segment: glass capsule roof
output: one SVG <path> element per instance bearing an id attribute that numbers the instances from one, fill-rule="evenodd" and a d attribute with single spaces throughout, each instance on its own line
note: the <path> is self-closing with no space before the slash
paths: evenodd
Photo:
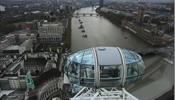
<path id="1" fill-rule="evenodd" d="M 112 47 L 97 47 L 95 48 L 91 48 L 80 51 L 69 56 L 68 59 L 69 60 L 72 62 L 81 64 L 90 65 L 95 65 L 96 61 L 98 64 L 99 65 L 118 65 L 122 63 L 121 59 L 121 55 L 118 48 Z M 122 53 L 124 57 L 126 65 L 127 64 L 129 64 L 137 62 L 141 60 L 141 57 L 136 53 L 132 51 L 124 49 L 121 49 Z"/>
<path id="2" fill-rule="evenodd" d="M 70 59 L 70 61 L 82 64 L 91 65 L 95 65 L 95 62 L 93 50 L 92 48 L 88 49 L 85 50 L 81 51 L 80 51 L 74 54 L 69 57 Z"/>
<path id="3" fill-rule="evenodd" d="M 126 63 L 127 64 L 129 64 L 137 62 L 141 60 L 142 59 L 141 56 L 134 52 L 129 50 L 123 49 L 122 52 L 123 52 Z"/>
<path id="4" fill-rule="evenodd" d="M 143 76 L 145 67 L 142 59 L 141 56 L 134 52 L 129 50 L 123 49 L 116 47 L 93 47 L 95 48 L 91 48 L 79 51 L 67 57 L 67 59 L 64 69 L 65 67 L 65 72 L 68 77 L 73 84 L 77 84 L 82 86 L 93 87 L 107 87 L 120 86 L 125 84 L 129 84 L 133 83 L 138 80 Z M 125 64 L 121 63 L 124 62 Z M 124 72 L 125 76 L 123 74 Z"/>

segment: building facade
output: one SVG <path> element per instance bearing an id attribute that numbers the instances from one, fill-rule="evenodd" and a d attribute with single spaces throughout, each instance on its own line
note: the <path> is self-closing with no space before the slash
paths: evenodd
<path id="1" fill-rule="evenodd" d="M 0 12 L 4 12 L 5 10 L 5 6 L 0 5 Z"/>
<path id="2" fill-rule="evenodd" d="M 41 25 L 38 27 L 38 30 L 40 42 L 47 42 L 45 43 L 50 42 L 58 42 L 62 41 L 62 36 L 65 30 L 65 29 L 62 23 L 46 23 L 45 25 L 45 23 Z"/>

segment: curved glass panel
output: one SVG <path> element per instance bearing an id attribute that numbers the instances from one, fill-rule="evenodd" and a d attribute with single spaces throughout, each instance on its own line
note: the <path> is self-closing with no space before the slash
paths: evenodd
<path id="1" fill-rule="evenodd" d="M 73 54 L 68 57 L 65 66 L 65 72 L 67 73 L 68 77 L 72 83 L 83 86 L 92 87 L 93 87 L 97 84 L 94 82 L 96 82 L 94 77 L 97 72 L 96 73 L 95 67 L 97 67 L 99 67 L 97 71 L 101 74 L 99 74 L 100 80 L 99 79 L 101 88 L 102 87 L 105 87 L 118 86 L 122 84 L 122 74 L 124 70 L 122 69 L 124 69 L 120 60 L 120 63 L 115 63 L 114 65 L 114 62 L 119 62 L 121 56 L 118 52 L 116 48 L 111 50 L 113 50 L 112 54 L 110 50 L 110 52 L 108 52 L 108 48 L 103 51 L 98 51 L 94 52 L 92 47 L 91 49 L 86 49 Z M 121 49 L 124 59 L 126 63 L 127 74 L 126 77 L 126 84 L 134 83 L 136 81 L 140 78 L 141 78 L 144 72 L 145 67 L 142 59 L 141 56 L 136 53 L 135 52 L 123 49 Z M 103 62 L 103 64 L 98 62 L 97 65 L 98 66 L 95 66 L 95 60 L 99 61 L 99 60 Z M 111 59 L 114 61 L 108 61 L 108 63 L 105 62 L 106 59 L 111 60 Z M 96 55 L 97 58 L 95 59 L 94 55 Z M 100 59 L 102 56 L 103 58 L 104 59 Z M 104 53 L 108 55 L 107 56 L 105 55 L 104 54 Z M 114 51 L 116 50 L 117 52 Z"/>
<path id="2" fill-rule="evenodd" d="M 90 49 L 88 49 L 80 51 L 69 56 L 67 62 L 65 66 L 65 68 L 67 67 L 66 71 L 67 70 L 68 77 L 69 77 L 71 82 L 79 84 L 77 83 L 79 83 L 84 86 L 91 85 L 95 84 L 94 83 L 94 64 L 95 66 L 94 59 L 94 53 L 92 48 Z"/>
<path id="3" fill-rule="evenodd" d="M 126 64 L 134 63 L 135 62 L 139 62 L 137 61 L 141 60 L 141 57 L 136 53 L 135 52 L 123 49 L 122 48 L 122 52 L 123 52 Z"/>
<path id="4" fill-rule="evenodd" d="M 127 66 L 127 76 L 126 83 L 129 84 L 127 83 L 132 83 L 136 81 L 139 76 L 139 71 L 137 63 L 131 63 L 133 64 L 129 64 L 125 65 Z"/>
<path id="5" fill-rule="evenodd" d="M 139 75 L 143 75 L 144 74 L 145 66 L 143 60 L 142 60 L 137 63 L 138 65 Z"/>
<path id="6" fill-rule="evenodd" d="M 88 49 L 86 50 L 85 51 L 81 62 L 82 64 L 91 65 L 95 65 L 94 60 L 94 54 L 92 49 Z"/>
<path id="7" fill-rule="evenodd" d="M 67 68 L 67 73 L 68 77 L 72 83 L 79 84 L 79 75 L 80 69 L 79 71 L 80 67 L 80 64 L 75 62 L 70 62 Z"/>
<path id="8" fill-rule="evenodd" d="M 92 47 L 91 49 L 87 49 L 82 51 L 80 51 L 69 56 L 69 58 L 71 62 L 75 62 L 83 64 L 91 65 L 95 65 L 94 62 L 94 55 Z"/>
<path id="9" fill-rule="evenodd" d="M 129 50 L 122 49 L 123 54 L 125 59 L 127 70 L 127 75 L 126 84 L 130 84 L 135 82 L 136 81 L 140 78 L 141 78 L 144 72 L 145 66 L 144 68 L 144 64 L 142 60 L 141 56 L 134 52 Z"/>
<path id="10" fill-rule="evenodd" d="M 70 63 L 70 60 L 67 59 L 65 62 L 64 69 L 66 72 L 69 71 L 67 70 Z"/>
<path id="11" fill-rule="evenodd" d="M 127 75 L 128 77 L 137 76 L 139 75 L 139 71 L 137 63 L 131 63 L 133 64 L 128 64 L 127 67 Z"/>
<path id="12" fill-rule="evenodd" d="M 74 62 L 81 63 L 84 52 L 83 51 L 79 51 L 81 52 L 78 52 L 74 54 L 70 55 L 68 59 L 72 62 Z"/>
<path id="13" fill-rule="evenodd" d="M 94 66 L 92 65 L 82 65 L 80 69 L 80 84 L 84 86 L 93 86 L 94 84 Z"/>
<path id="14" fill-rule="evenodd" d="M 74 77 L 79 78 L 79 74 L 80 64 L 75 62 L 71 62 L 68 67 L 68 74 L 69 74 Z"/>

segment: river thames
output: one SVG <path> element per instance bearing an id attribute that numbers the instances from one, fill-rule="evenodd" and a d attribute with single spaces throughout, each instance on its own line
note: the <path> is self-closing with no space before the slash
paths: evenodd
<path id="1" fill-rule="evenodd" d="M 112 22 L 105 18 L 101 16 L 80 16 L 80 18 L 73 17 L 72 20 L 72 27 L 71 50 L 74 52 L 82 49 L 99 46 L 114 46 L 124 48 L 145 48 L 149 46 L 148 44 L 144 42 L 140 39 L 135 36 L 134 34 L 130 33 L 127 31 L 126 30 L 124 31 L 119 27 L 113 24 Z M 86 8 L 82 8 L 76 11 L 75 13 L 96 13 L 95 10 L 95 8 L 88 7 Z M 79 29 L 80 24 L 79 19 L 83 22 L 84 30 L 85 28 L 85 33 L 82 33 L 81 30 L 83 29 Z M 87 38 L 83 38 L 82 36 L 83 34 L 87 34 Z"/>

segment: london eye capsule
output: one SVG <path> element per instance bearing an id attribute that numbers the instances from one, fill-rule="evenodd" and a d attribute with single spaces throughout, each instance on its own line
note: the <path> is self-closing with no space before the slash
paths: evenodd
<path id="1" fill-rule="evenodd" d="M 82 86 L 91 87 L 115 87 L 124 86 L 124 85 L 133 83 L 140 79 L 143 76 L 145 67 L 141 56 L 138 54 L 132 51 L 115 47 L 94 47 L 96 48 L 91 48 L 79 51 L 68 56 L 65 63 L 64 69 L 65 73 L 70 81 L 71 83 Z"/>

